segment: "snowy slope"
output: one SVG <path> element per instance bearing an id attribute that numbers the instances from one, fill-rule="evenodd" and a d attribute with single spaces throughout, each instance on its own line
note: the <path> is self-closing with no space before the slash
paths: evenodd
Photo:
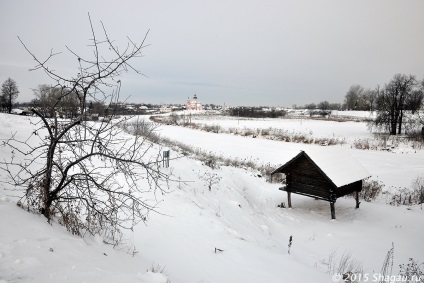
<path id="1" fill-rule="evenodd" d="M 170 162 L 170 167 L 163 169 L 176 181 L 170 182 L 170 190 L 163 195 L 156 195 L 160 214 L 152 213 L 146 225 L 138 225 L 133 233 L 127 235 L 135 244 L 138 252 L 134 257 L 120 250 L 104 244 L 99 239 L 74 237 L 56 223 L 49 226 L 42 217 L 25 212 L 13 204 L 17 199 L 5 195 L 14 195 L 4 183 L 0 183 L 0 282 L 168 282 L 267 282 L 331 282 L 331 274 L 327 274 L 329 255 L 337 249 L 339 255 L 347 250 L 362 264 L 366 272 L 379 271 L 385 256 L 393 241 L 395 248 L 395 273 L 399 263 L 406 263 L 409 257 L 424 261 L 422 253 L 422 240 L 424 236 L 424 212 L 417 207 L 410 209 L 362 202 L 360 209 L 355 209 L 355 200 L 346 198 L 336 200 L 336 220 L 330 220 L 329 203 L 296 195 L 292 197 L 293 209 L 277 208 L 278 203 L 286 202 L 286 195 L 278 190 L 278 184 L 269 184 L 251 172 L 241 169 L 226 167 L 212 169 L 193 159 L 182 157 Z M 252 156 L 277 163 L 281 158 L 281 152 L 288 154 L 299 149 L 299 144 L 281 143 L 267 143 L 271 141 L 212 134 L 173 127 L 161 127 L 162 133 L 190 141 L 195 145 L 227 155 L 246 157 Z M 18 130 L 21 138 L 32 131 L 31 118 L 0 114 L 0 138 L 7 138 L 13 130 Z M 150 267 L 159 265 L 165 274 L 146 272 Z M 287 251 L 288 238 L 293 235 L 293 244 L 290 256 Z M 1 158 L 10 158 L 10 153 L 0 147 Z M 365 166 L 372 172 L 378 171 L 371 164 L 376 164 L 370 160 Z M 389 162 L 386 155 L 381 155 L 377 164 Z M 419 154 L 402 156 L 404 162 L 409 158 Z M 260 147 L 262 155 L 254 155 Z M 177 152 L 171 152 L 172 157 L 178 156 Z M 419 172 L 422 165 L 415 164 Z M 209 190 L 210 180 L 215 181 Z M 363 155 L 361 162 L 368 159 Z M 384 168 L 377 168 L 384 174 Z M 215 247 L 222 250 L 215 253 Z"/>
<path id="2" fill-rule="evenodd" d="M 0 198 L 0 282 L 108 282 L 148 282 L 166 283 L 165 275 L 146 272 L 150 263 L 139 257 L 132 258 L 127 253 L 115 250 L 110 246 L 103 244 L 100 239 L 83 239 L 79 237 L 70 235 L 64 228 L 55 223 L 51 226 L 40 216 L 28 213 L 4 198 Z"/>

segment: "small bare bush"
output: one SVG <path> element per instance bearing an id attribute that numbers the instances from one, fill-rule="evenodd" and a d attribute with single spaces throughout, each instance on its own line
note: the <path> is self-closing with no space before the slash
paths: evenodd
<path id="1" fill-rule="evenodd" d="M 360 282 L 359 279 L 362 278 L 363 270 L 362 264 L 352 256 L 352 252 L 344 251 L 340 257 L 337 255 L 337 251 L 333 250 L 330 254 L 326 263 L 328 267 L 327 268 L 327 272 L 332 275 L 337 274 L 343 275 L 345 282 Z"/>
<path id="2" fill-rule="evenodd" d="M 181 117 L 175 113 L 172 113 L 169 117 L 168 122 L 169 120 L 169 123 L 174 125 L 178 125 L 180 120 L 181 120 Z"/>
<path id="3" fill-rule="evenodd" d="M 201 129 L 207 132 L 219 133 L 221 130 L 221 126 L 219 125 L 203 125 L 203 127 Z"/>
<path id="4" fill-rule="evenodd" d="M 243 132 L 243 136 L 251 136 L 255 135 L 254 130 L 250 129 L 245 129 Z"/>
<path id="5" fill-rule="evenodd" d="M 218 157 L 214 156 L 210 154 L 205 156 L 201 158 L 200 158 L 204 163 L 207 166 L 213 169 L 215 169 L 219 168 L 219 166 Z"/>
<path id="6" fill-rule="evenodd" d="M 264 136 L 269 136 L 270 134 L 271 128 L 266 128 L 268 129 L 262 129 L 261 131 L 261 135 Z"/>
<path id="7" fill-rule="evenodd" d="M 400 205 L 421 205 L 421 209 L 422 209 L 422 205 L 424 202 L 424 176 L 418 176 L 412 183 L 412 184 L 411 188 L 401 188 L 397 190 L 397 191 L 392 197 L 390 204 L 393 205 L 399 206 Z"/>
<path id="8" fill-rule="evenodd" d="M 205 172 L 203 175 L 199 174 L 198 177 L 206 183 L 204 184 L 208 187 L 209 191 L 211 191 L 213 186 L 218 185 L 221 180 L 221 176 L 220 178 L 217 174 L 209 172 Z"/>
<path id="9" fill-rule="evenodd" d="M 399 275 L 401 276 L 402 280 L 402 282 L 406 282 L 410 283 L 415 282 L 424 282 L 424 262 L 420 264 L 412 258 L 409 258 L 409 262 L 406 264 L 401 264 L 400 267 L 400 271 Z"/>
<path id="10" fill-rule="evenodd" d="M 380 275 L 384 278 L 389 277 L 392 275 L 394 256 L 394 245 L 392 242 L 392 247 L 388 252 L 383 262 L 382 268 L 380 272 Z M 384 279 L 382 280 L 380 280 L 381 283 L 385 282 Z"/>
<path id="11" fill-rule="evenodd" d="M 357 149 L 368 150 L 376 150 L 377 148 L 377 146 L 376 145 L 371 143 L 369 139 L 358 139 L 353 142 L 353 147 Z"/>
<path id="12" fill-rule="evenodd" d="M 376 199 L 381 193 L 384 186 L 384 185 L 381 181 L 375 180 L 368 180 L 370 179 L 363 181 L 362 189 L 359 196 L 367 202 L 370 202 L 376 200 Z"/>
<path id="13" fill-rule="evenodd" d="M 417 177 L 413 182 L 412 184 L 413 196 L 414 203 L 422 205 L 421 206 L 421 210 L 424 202 L 424 175 L 421 176 Z"/>
<path id="14" fill-rule="evenodd" d="M 154 264 L 150 267 L 152 268 L 147 269 L 147 272 L 158 273 L 162 274 L 166 277 L 168 276 L 165 272 L 165 266 L 161 267 L 159 264 L 155 265 Z M 170 283 L 171 282 L 168 278 L 166 282 L 166 283 Z"/>

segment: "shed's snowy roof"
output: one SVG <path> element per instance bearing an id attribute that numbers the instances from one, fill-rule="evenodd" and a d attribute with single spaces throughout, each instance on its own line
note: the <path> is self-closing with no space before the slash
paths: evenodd
<path id="1" fill-rule="evenodd" d="M 337 187 L 339 187 L 370 177 L 371 175 L 365 167 L 364 167 L 348 153 L 344 150 L 331 147 L 320 147 L 322 148 L 310 149 L 304 151 L 310 158 L 327 176 Z"/>

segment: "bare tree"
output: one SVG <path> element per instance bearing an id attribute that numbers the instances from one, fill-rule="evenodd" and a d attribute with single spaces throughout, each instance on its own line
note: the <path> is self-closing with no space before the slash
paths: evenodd
<path id="1" fill-rule="evenodd" d="M 325 111 L 325 110 L 329 110 L 330 108 L 330 103 L 327 101 L 323 101 L 319 103 L 318 104 L 318 109 Z"/>
<path id="2" fill-rule="evenodd" d="M 75 93 L 70 93 L 64 96 L 63 97 L 62 88 L 58 87 L 53 87 L 45 84 L 43 85 L 39 85 L 37 89 L 34 90 L 34 94 L 36 97 L 32 102 L 36 108 L 43 116 L 51 118 L 58 114 L 60 118 L 61 117 L 65 117 L 72 118 L 77 117 L 80 110 L 80 103 L 78 95 Z"/>
<path id="3" fill-rule="evenodd" d="M 159 154 L 152 154 L 151 145 L 140 134 L 128 135 L 121 126 L 126 123 L 125 119 L 113 119 L 115 114 L 112 109 L 109 113 L 109 118 L 97 123 L 84 121 L 88 98 L 111 105 L 118 102 L 121 84 L 118 78 L 122 73 L 131 70 L 140 73 L 128 61 L 141 56 L 147 34 L 139 45 L 129 39 L 125 48 L 118 48 L 109 37 L 102 22 L 103 38 L 98 39 L 89 15 L 92 34 L 91 45 L 93 58 L 83 58 L 67 47 L 68 50 L 79 64 L 78 73 L 75 77 L 65 78 L 48 67 L 49 60 L 60 53 L 51 53 L 47 59 L 40 59 L 28 49 L 20 38 L 22 44 L 38 65 L 33 70 L 41 70 L 53 80 L 54 97 L 50 105 L 52 117 L 34 107 L 32 111 L 40 120 L 29 140 L 21 141 L 13 136 L 3 143 L 12 148 L 14 155 L 12 159 L 1 161 L 2 169 L 9 173 L 13 185 L 26 191 L 19 204 L 29 210 L 41 213 L 50 221 L 55 217 L 73 233 L 80 234 L 88 232 L 92 234 L 103 233 L 110 242 L 116 243 L 121 228 L 131 228 L 140 221 L 146 221 L 148 213 L 155 209 L 155 202 L 150 202 L 143 198 L 143 193 L 160 189 L 168 177 L 160 171 Z M 58 107 L 71 96 L 78 97 L 80 110 L 78 117 L 67 119 L 57 118 Z"/>
<path id="4" fill-rule="evenodd" d="M 349 90 L 345 96 L 344 107 L 349 110 L 363 110 L 362 107 L 362 101 L 365 89 L 363 87 L 359 85 L 352 85 Z"/>
<path id="5" fill-rule="evenodd" d="M 304 107 L 304 108 L 309 110 L 313 110 L 317 108 L 317 105 L 314 103 L 309 103 L 311 104 L 306 104 Z"/>
<path id="6" fill-rule="evenodd" d="M 19 93 L 18 87 L 16 81 L 10 78 L 9 78 L 2 84 L 1 95 L 1 100 L 3 105 L 6 106 L 8 114 L 9 113 L 11 113 L 12 107 L 14 101 L 17 97 Z"/>
<path id="7" fill-rule="evenodd" d="M 408 102 L 413 96 L 417 83 L 415 76 L 411 75 L 396 74 L 393 78 L 378 94 L 376 105 L 377 117 L 374 123 L 377 127 L 381 127 L 387 129 L 391 135 L 401 134 L 406 110 L 415 110 L 413 109 L 408 109 Z"/>
<path id="8" fill-rule="evenodd" d="M 369 89 L 365 90 L 364 95 L 364 107 L 367 109 L 365 110 L 373 111 L 375 110 L 376 102 L 377 97 L 379 92 L 379 86 L 377 86 L 376 89 Z"/>
<path id="9" fill-rule="evenodd" d="M 340 103 L 330 103 L 329 105 L 329 109 L 332 110 L 341 110 L 342 107 Z"/>
<path id="10" fill-rule="evenodd" d="M 411 92 L 411 94 L 406 98 L 405 107 L 406 109 L 411 111 L 413 115 L 415 112 L 419 111 L 423 102 L 424 98 L 424 93 L 423 89 L 416 89 Z"/>

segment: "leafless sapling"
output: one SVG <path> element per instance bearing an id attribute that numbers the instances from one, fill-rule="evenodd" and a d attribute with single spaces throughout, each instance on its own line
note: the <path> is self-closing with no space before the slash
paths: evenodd
<path id="1" fill-rule="evenodd" d="M 2 160 L 0 167 L 10 175 L 9 183 L 19 190 L 23 190 L 24 194 L 18 204 L 29 210 L 40 213 L 46 217 L 49 222 L 56 218 L 74 234 L 102 234 L 106 240 L 114 244 L 118 243 L 123 228 L 132 229 L 139 221 L 146 221 L 148 214 L 155 209 L 156 200 L 149 201 L 144 193 L 162 189 L 168 176 L 160 171 L 160 155 L 155 154 L 151 144 L 140 134 L 130 135 L 119 126 L 126 122 L 125 118 L 116 119 L 115 106 L 119 104 L 119 96 L 121 88 L 120 76 L 129 70 L 142 74 L 129 62 L 141 56 L 146 44 L 147 32 L 141 43 L 135 43 L 128 38 L 127 45 L 118 47 L 109 37 L 103 24 L 101 23 L 103 35 L 99 39 L 89 15 L 92 37 L 90 41 L 91 57 L 87 58 L 80 56 L 70 48 L 65 46 L 79 66 L 75 76 L 69 78 L 60 74 L 49 66 L 50 60 L 60 54 L 52 51 L 46 59 L 40 59 L 19 39 L 23 46 L 36 62 L 35 70 L 43 71 L 53 82 L 51 89 L 55 92 L 48 113 L 34 106 L 31 110 L 38 120 L 29 140 L 21 140 L 14 134 L 2 144 L 13 149 L 14 155 L 11 160 Z M 86 121 L 89 100 L 106 105 L 106 117 L 97 122 Z M 76 116 L 62 119 L 58 116 L 62 101 L 73 97 L 79 101 L 79 109 Z"/>

